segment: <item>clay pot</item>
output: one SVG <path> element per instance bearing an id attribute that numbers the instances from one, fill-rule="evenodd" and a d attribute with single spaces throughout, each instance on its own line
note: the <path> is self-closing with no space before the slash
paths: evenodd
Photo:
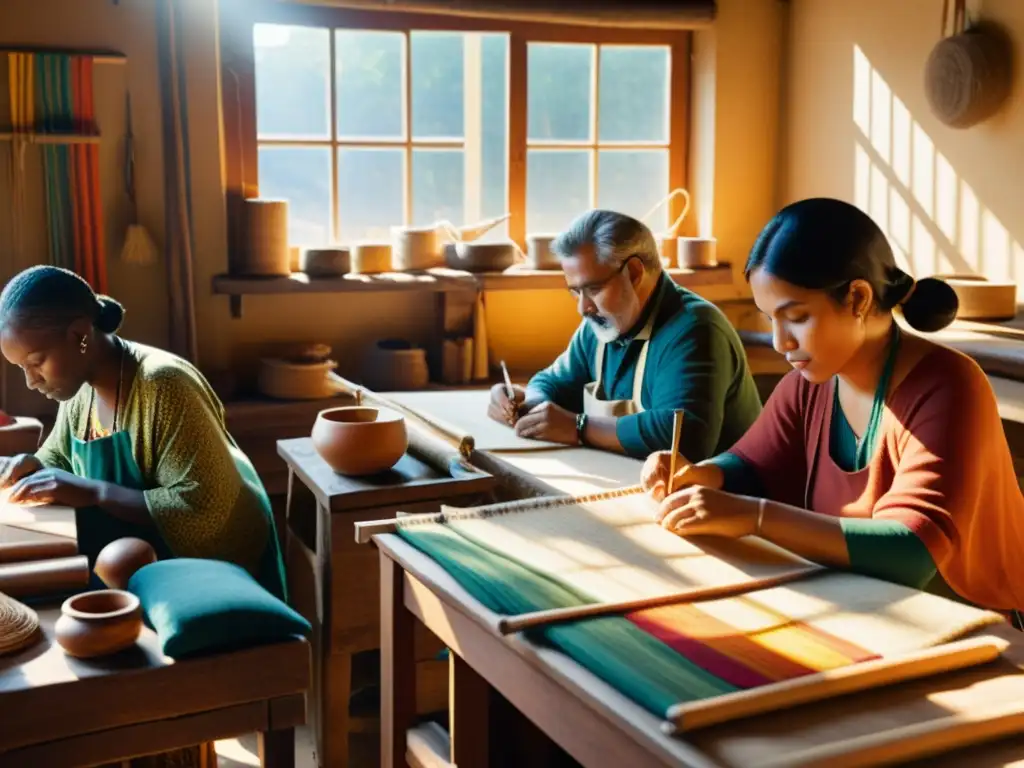
<path id="1" fill-rule="evenodd" d="M 95 575 L 110 588 L 121 590 L 126 589 L 129 580 L 136 571 L 158 559 L 152 545 L 138 538 L 125 537 L 111 542 L 99 552 L 94 567 Z"/>
<path id="2" fill-rule="evenodd" d="M 369 475 L 382 472 L 394 466 L 408 449 L 408 437 L 404 417 L 399 413 L 390 409 L 364 406 L 351 406 L 328 409 L 319 412 L 311 434 L 314 446 L 321 457 L 338 473 L 351 476 Z"/>
<path id="3" fill-rule="evenodd" d="M 69 598 L 62 604 L 60 616 L 55 625 L 55 638 L 68 655 L 79 658 L 87 658 L 112 654 L 129 647 L 137 641 L 142 629 L 142 613 L 141 604 L 138 597 L 126 591 L 113 589 L 87 592 Z"/>

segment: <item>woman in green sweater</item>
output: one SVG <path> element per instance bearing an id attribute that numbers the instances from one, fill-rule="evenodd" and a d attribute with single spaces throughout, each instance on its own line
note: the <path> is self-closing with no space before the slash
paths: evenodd
<path id="1" fill-rule="evenodd" d="M 252 465 L 225 428 L 223 406 L 201 373 L 186 361 L 167 352 L 122 339 L 117 334 L 125 310 L 112 298 L 97 295 L 75 272 L 42 265 L 17 274 L 0 295 L 0 349 L 7 360 L 24 371 L 27 386 L 60 403 L 52 431 L 37 453 L 0 459 L 0 484 L 14 504 L 58 504 L 75 508 L 80 552 L 88 557 L 91 568 L 100 549 L 115 539 L 130 536 L 149 541 L 161 559 L 178 556 L 227 560 L 245 568 L 272 594 L 286 600 L 283 562 L 268 497 Z"/>

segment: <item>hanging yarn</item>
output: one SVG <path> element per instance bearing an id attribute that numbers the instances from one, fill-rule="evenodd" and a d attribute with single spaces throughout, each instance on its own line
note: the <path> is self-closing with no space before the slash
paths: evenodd
<path id="1" fill-rule="evenodd" d="M 49 258 L 50 263 L 75 271 L 88 281 L 97 292 L 106 292 L 107 286 L 104 231 L 99 184 L 99 145 L 92 137 L 97 134 L 93 87 L 93 57 L 61 54 L 9 53 L 8 58 L 12 132 L 11 184 L 13 193 L 11 229 L 16 253 L 24 250 L 23 225 L 27 213 L 24 178 L 26 149 L 29 142 L 42 144 Z M 57 137 L 57 141 L 45 140 L 47 136 Z"/>

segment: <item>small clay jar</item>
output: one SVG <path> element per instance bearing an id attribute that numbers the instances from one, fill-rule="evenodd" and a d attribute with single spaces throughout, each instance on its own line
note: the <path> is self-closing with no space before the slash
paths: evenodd
<path id="1" fill-rule="evenodd" d="M 142 610 L 139 598 L 133 594 L 122 590 L 111 589 L 83 593 L 69 598 L 62 604 L 61 613 L 55 624 L 55 636 L 58 643 L 68 655 L 78 658 L 88 658 L 113 654 L 131 646 L 137 641 L 142 629 Z"/>
<path id="2" fill-rule="evenodd" d="M 408 437 L 404 417 L 392 409 L 358 406 L 350 406 L 328 409 L 320 412 L 315 422 L 311 435 L 314 446 L 319 454 L 334 471 L 344 475 L 358 476 L 375 474 L 390 469 L 400 460 L 408 448 Z"/>
<path id="3" fill-rule="evenodd" d="M 93 569 L 97 577 L 110 588 L 120 590 L 126 589 L 129 580 L 136 571 L 157 560 L 156 552 L 148 542 L 137 538 L 125 537 L 112 542 L 100 550 Z"/>

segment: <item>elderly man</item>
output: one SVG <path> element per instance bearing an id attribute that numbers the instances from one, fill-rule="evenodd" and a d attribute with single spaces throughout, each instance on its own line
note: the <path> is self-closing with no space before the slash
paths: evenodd
<path id="1" fill-rule="evenodd" d="M 672 448 L 673 410 L 685 410 L 679 452 L 694 463 L 728 449 L 751 425 L 762 408 L 741 342 L 734 328 L 716 306 L 674 283 L 663 270 L 655 238 L 644 224 L 622 213 L 594 209 L 580 216 L 552 245 L 583 319 L 564 353 L 530 380 L 525 390 L 516 387 L 511 401 L 503 384 L 492 388 L 489 417 L 514 425 L 518 436 L 624 453 L 637 458 Z"/>

